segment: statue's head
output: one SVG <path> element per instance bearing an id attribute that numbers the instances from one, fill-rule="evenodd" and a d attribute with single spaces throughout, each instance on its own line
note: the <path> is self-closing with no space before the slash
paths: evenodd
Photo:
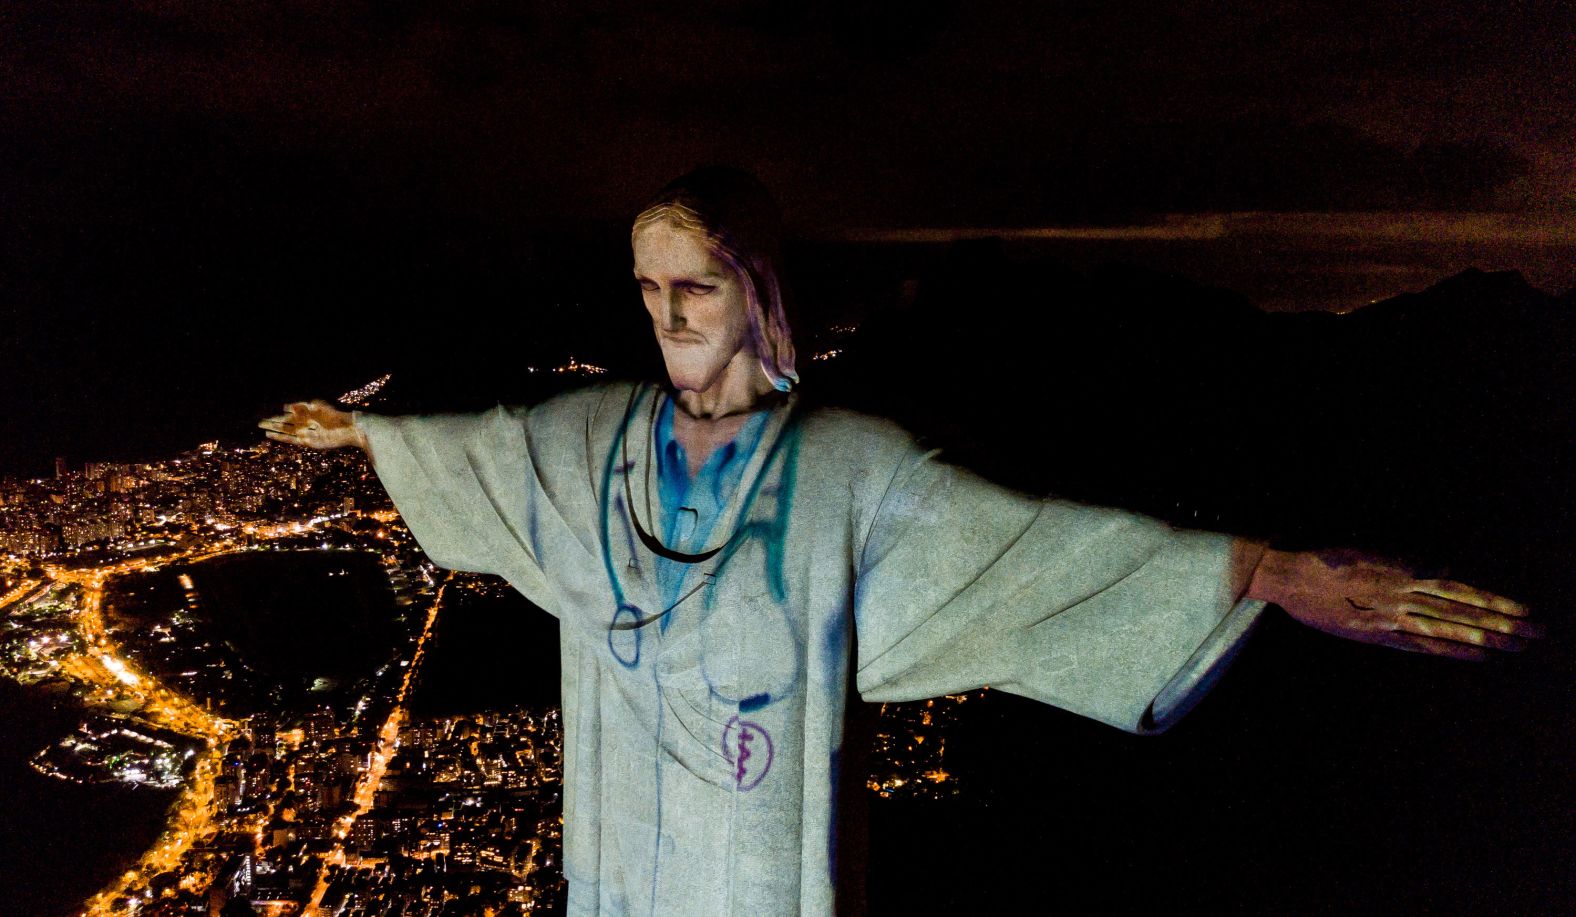
<path id="1" fill-rule="evenodd" d="M 779 277 L 780 216 L 771 196 L 755 177 L 738 169 L 715 166 L 699 168 L 667 184 L 636 218 L 632 232 L 634 268 L 672 383 L 681 390 L 704 391 L 715 385 L 729 368 L 757 367 L 771 386 L 785 392 L 799 381 L 794 367 L 795 355 Z"/>

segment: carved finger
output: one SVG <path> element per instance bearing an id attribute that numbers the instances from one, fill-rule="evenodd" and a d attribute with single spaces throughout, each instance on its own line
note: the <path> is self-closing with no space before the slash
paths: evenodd
<path id="1" fill-rule="evenodd" d="M 1427 594 L 1416 594 L 1417 600 L 1402 602 L 1401 609 L 1404 613 L 1414 613 L 1528 639 L 1534 639 L 1544 636 L 1545 628 L 1541 625 L 1525 618 L 1506 615 L 1481 606 L 1463 603 Z"/>
<path id="2" fill-rule="evenodd" d="M 1488 651 L 1482 648 L 1453 641 L 1404 632 L 1397 632 L 1390 635 L 1384 644 L 1398 649 L 1467 661 L 1480 662 L 1488 659 Z"/>
<path id="3" fill-rule="evenodd" d="M 1521 638 L 1473 626 L 1412 613 L 1401 615 L 1396 624 L 1403 630 L 1412 634 L 1473 646 L 1512 652 L 1524 650 L 1527 646 L 1526 641 Z"/>
<path id="4" fill-rule="evenodd" d="M 1418 582 L 1412 591 L 1425 594 L 1430 594 L 1462 603 L 1490 609 L 1501 614 L 1525 618 L 1530 612 L 1526 606 L 1504 597 L 1468 586 L 1462 583 L 1446 580 L 1424 580 Z"/>

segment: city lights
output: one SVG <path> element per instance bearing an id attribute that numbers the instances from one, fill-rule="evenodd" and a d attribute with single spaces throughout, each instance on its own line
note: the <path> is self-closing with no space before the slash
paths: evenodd
<path id="1" fill-rule="evenodd" d="M 440 609 L 458 600 L 495 601 L 515 593 L 500 579 L 440 571 L 424 556 L 357 452 L 318 454 L 268 444 L 243 450 L 205 446 L 165 462 L 95 465 L 48 479 L 0 483 L 0 610 L 9 629 L 0 633 L 0 673 L 25 685 L 58 678 L 75 685 L 93 712 L 81 729 L 35 754 L 32 766 L 45 775 L 76 783 L 109 782 L 176 791 L 162 833 L 135 864 L 83 905 L 87 917 L 135 914 L 159 896 L 183 895 L 194 901 L 242 899 L 258 913 L 331 914 L 357 901 L 377 913 L 400 906 L 388 881 L 397 873 L 412 902 L 427 894 L 423 870 L 464 871 L 487 879 L 489 893 L 529 909 L 561 891 L 562 724 L 556 708 L 421 719 L 408 708 Z M 196 565 L 234 554 L 276 552 L 357 552 L 375 556 L 407 630 L 399 651 L 346 692 L 340 712 L 268 709 L 241 719 L 224 714 L 223 697 L 240 683 L 230 665 L 213 654 L 203 628 L 210 600 Z M 967 695 L 924 705 L 887 705 L 870 790 L 879 797 L 951 795 L 959 784 L 943 764 L 946 724 Z M 130 628 L 115 606 L 157 575 L 167 576 L 168 592 L 157 617 Z M 319 675 L 304 696 L 330 698 L 343 689 L 337 679 Z M 602 368 L 573 359 L 553 371 L 596 376 Z M 325 582 L 351 576 L 347 564 L 324 571 Z M 372 397 L 370 385 L 344 397 Z"/>

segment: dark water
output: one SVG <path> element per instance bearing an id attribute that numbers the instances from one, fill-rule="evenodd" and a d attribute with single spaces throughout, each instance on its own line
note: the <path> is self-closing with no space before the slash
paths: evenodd
<path id="1" fill-rule="evenodd" d="M 177 791 L 107 785 L 76 785 L 38 774 L 26 762 L 37 750 L 76 729 L 82 707 L 72 697 L 55 698 L 36 688 L 25 688 L 7 680 L 0 680 L 0 824 L 0 913 L 42 917 L 75 914 L 77 906 L 138 857 L 160 833 L 167 805 L 174 799 Z"/>
<path id="2" fill-rule="evenodd" d="M 35 752 L 76 729 L 83 708 L 76 701 L 0 679 L 0 843 L 0 916 L 48 917 L 76 913 L 76 907 L 137 858 L 161 832 L 166 808 L 177 792 L 109 785 L 75 785 L 37 774 L 26 763 Z M 373 555 L 337 552 L 281 552 L 234 555 L 187 568 L 197 585 L 207 614 L 268 683 L 297 685 L 321 675 L 347 682 L 376 668 L 391 653 L 396 607 Z M 262 698 L 237 698 L 239 707 L 255 706 Z M 176 576 L 179 571 L 168 567 L 156 575 Z"/>
<path id="3" fill-rule="evenodd" d="M 295 709 L 322 700 L 344 700 L 337 692 L 305 694 L 313 682 L 348 687 L 389 660 L 394 651 L 399 613 L 375 555 L 360 552 L 310 551 L 236 553 L 182 569 L 190 574 L 217 635 L 232 645 L 259 681 L 273 689 L 272 699 L 240 698 L 235 712 L 241 714 L 261 706 Z"/>

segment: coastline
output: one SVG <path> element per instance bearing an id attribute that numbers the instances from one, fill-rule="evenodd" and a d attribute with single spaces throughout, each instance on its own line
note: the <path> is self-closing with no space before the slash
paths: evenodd
<path id="1" fill-rule="evenodd" d="M 0 839 L 0 895 L 19 913 L 39 914 L 43 917 L 74 917 L 82 912 L 83 902 L 114 877 L 135 865 L 162 835 L 170 807 L 180 791 L 115 783 L 75 784 L 41 775 L 28 764 L 37 749 L 57 739 L 92 709 L 70 694 L 51 694 L 4 679 L 0 681 L 0 724 L 10 740 L 0 751 L 0 804 L 6 808 L 9 829 Z"/>
<path id="2" fill-rule="evenodd" d="M 51 890 L 59 893 L 26 908 L 26 913 L 80 917 L 116 917 L 137 911 L 161 894 L 201 895 L 217 879 L 223 859 L 202 851 L 216 830 L 262 836 L 272 809 L 249 816 L 223 816 L 226 796 L 220 784 L 230 740 L 244 734 L 243 721 L 225 718 L 142 670 L 138 654 L 123 651 L 105 617 L 106 590 L 118 577 L 147 567 L 141 561 L 127 561 L 90 569 L 52 568 L 50 585 L 10 608 L 21 667 L 5 670 L 15 696 L 48 706 L 51 693 L 72 703 L 52 717 L 40 718 L 37 734 L 13 745 L 16 767 L 28 766 L 31 780 L 71 788 L 61 795 L 74 801 L 142 790 L 143 805 L 134 842 L 115 846 L 112 857 L 95 834 L 119 822 L 87 816 L 88 830 L 73 834 L 42 813 L 32 832 L 46 843 L 65 838 L 74 847 L 107 854 L 90 871 L 76 848 L 58 860 L 58 876 L 33 874 L 30 851 L 21 851 L 7 871 L 30 882 L 23 895 Z M 397 732 L 425 640 L 442 603 L 440 586 L 411 638 L 410 655 L 398 663 L 388 718 L 377 731 L 375 763 L 362 777 L 355 793 L 358 813 L 371 805 L 384 762 L 393 756 Z M 163 557 L 157 563 L 194 563 L 250 551 L 223 541 L 194 547 L 178 558 Z M 394 578 L 385 583 L 388 561 L 367 568 L 377 576 L 374 593 L 393 586 L 389 605 L 398 605 L 409 579 Z M 354 815 L 336 826 L 335 838 L 344 841 Z M 40 688 L 34 675 L 48 670 L 50 683 Z M 327 889 L 320 882 L 308 911 Z"/>
<path id="3" fill-rule="evenodd" d="M 197 760 L 190 775 L 167 807 L 164 828 L 149 847 L 97 893 L 83 903 L 78 913 L 86 917 L 120 914 L 114 900 L 147 885 L 147 878 L 174 867 L 190 848 L 197 829 L 215 815 L 214 796 L 214 781 L 223 752 L 223 745 L 211 743 Z"/>

